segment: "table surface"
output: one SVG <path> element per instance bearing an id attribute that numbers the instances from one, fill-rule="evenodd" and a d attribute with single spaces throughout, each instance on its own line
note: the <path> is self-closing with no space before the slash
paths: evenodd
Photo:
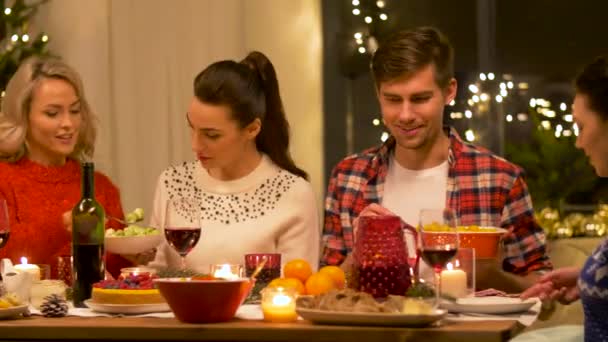
<path id="1" fill-rule="evenodd" d="M 235 319 L 229 322 L 212 324 L 186 324 L 173 319 L 133 317 L 98 317 L 88 318 L 78 317 L 46 318 L 38 316 L 9 320 L 0 320 L 0 341 L 14 340 L 61 341 L 69 340 L 156 341 L 302 341 L 310 342 L 315 341 L 461 341 L 482 342 L 507 341 L 524 328 L 516 321 L 482 321 L 458 322 L 442 321 L 440 326 L 421 328 L 359 326 L 329 325 L 318 325 L 305 321 L 279 324 L 260 321 Z"/>

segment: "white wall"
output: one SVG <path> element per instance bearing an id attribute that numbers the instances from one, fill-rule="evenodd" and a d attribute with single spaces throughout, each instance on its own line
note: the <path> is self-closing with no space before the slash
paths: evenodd
<path id="1" fill-rule="evenodd" d="M 111 137 L 108 124 L 111 120 L 109 46 L 109 14 L 107 1 L 53 0 L 43 7 L 36 18 L 38 28 L 48 33 L 50 37 L 49 47 L 53 53 L 62 57 L 75 68 L 79 71 L 83 79 L 88 99 L 94 111 L 99 117 L 101 125 L 96 150 L 98 165 L 110 175 L 114 174 L 114 167 L 110 160 L 111 151 L 110 146 Z"/>
<path id="2" fill-rule="evenodd" d="M 309 172 L 321 205 L 323 191 L 321 40 L 321 12 L 319 0 L 175 0 L 52 0 L 40 11 L 38 23 L 51 37 L 50 48 L 54 53 L 63 57 L 82 73 L 88 98 L 99 117 L 101 127 L 96 156 L 98 167 L 108 174 L 121 189 L 123 207 L 127 211 L 140 206 L 149 211 L 157 176 L 170 164 L 193 159 L 184 117 L 194 76 L 208 64 L 221 59 L 242 59 L 248 51 L 255 49 L 267 54 L 276 66 L 285 107 L 292 130 L 292 153 L 298 164 Z"/>

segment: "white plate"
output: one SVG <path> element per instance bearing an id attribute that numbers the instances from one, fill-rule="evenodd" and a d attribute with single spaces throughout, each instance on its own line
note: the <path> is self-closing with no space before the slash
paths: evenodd
<path id="1" fill-rule="evenodd" d="M 107 251 L 116 254 L 136 254 L 141 253 L 156 247 L 162 242 L 162 234 L 155 234 L 154 235 L 132 236 L 117 237 L 115 236 L 111 237 L 105 236 L 105 247 Z"/>
<path id="2" fill-rule="evenodd" d="M 17 316 L 27 312 L 28 310 L 28 306 L 26 305 L 19 305 L 21 306 L 17 306 L 6 308 L 4 308 L 0 309 L 0 318 L 9 318 Z"/>
<path id="3" fill-rule="evenodd" d="M 313 323 L 330 324 L 357 325 L 403 326 L 423 326 L 428 325 L 444 317 L 447 312 L 446 310 L 436 309 L 433 314 L 427 315 L 410 315 L 393 313 L 361 313 L 343 312 L 320 310 L 313 309 L 297 308 L 296 311 L 302 318 L 312 321 Z"/>
<path id="4" fill-rule="evenodd" d="M 85 304 L 94 311 L 105 313 L 118 314 L 139 314 L 159 312 L 164 312 L 171 311 L 167 303 L 152 304 L 104 304 L 92 302 L 91 300 L 85 300 Z"/>
<path id="5" fill-rule="evenodd" d="M 518 298 L 514 298 L 494 296 L 489 296 L 487 297 L 479 297 L 459 298 L 456 303 L 444 301 L 441 305 L 441 307 L 451 312 L 464 313 L 498 314 L 504 314 L 524 312 L 528 310 L 536 303 L 535 299 L 522 300 Z"/>

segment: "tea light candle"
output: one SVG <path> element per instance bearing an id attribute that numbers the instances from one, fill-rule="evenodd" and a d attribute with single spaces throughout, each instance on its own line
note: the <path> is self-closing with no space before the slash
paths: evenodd
<path id="1" fill-rule="evenodd" d="M 441 272 L 441 293 L 457 298 L 465 297 L 467 294 L 467 276 L 465 272 L 459 269 L 454 269 L 452 263 L 448 263 L 446 266 L 447 269 Z"/>
<path id="2" fill-rule="evenodd" d="M 22 272 L 31 274 L 33 282 L 34 281 L 39 281 L 41 278 L 40 268 L 37 265 L 33 264 L 28 264 L 28 261 L 26 257 L 21 257 L 21 264 L 18 264 L 14 266 L 14 268 L 17 272 L 21 273 Z"/>
<path id="3" fill-rule="evenodd" d="M 64 282 L 60 280 L 42 280 L 33 284 L 30 290 L 30 302 L 35 308 L 40 309 L 40 306 L 43 302 L 45 297 L 49 295 L 56 294 L 61 295 L 65 300 L 65 294 L 66 286 Z"/>
<path id="4" fill-rule="evenodd" d="M 241 278 L 242 269 L 242 265 L 237 265 L 223 264 L 221 265 L 214 265 L 211 272 L 215 278 L 222 278 L 228 280 L 235 280 Z"/>
<path id="5" fill-rule="evenodd" d="M 122 278 L 126 278 L 132 275 L 136 276 L 142 274 L 152 275 L 156 274 L 156 269 L 150 267 L 140 266 L 138 267 L 132 267 L 122 268 L 120 269 Z"/>
<path id="6" fill-rule="evenodd" d="M 265 288 L 262 292 L 261 309 L 262 309 L 265 321 L 280 323 L 291 322 L 296 320 L 298 316 L 296 312 L 295 291 L 292 289 L 288 289 L 280 287 L 275 288 Z"/>

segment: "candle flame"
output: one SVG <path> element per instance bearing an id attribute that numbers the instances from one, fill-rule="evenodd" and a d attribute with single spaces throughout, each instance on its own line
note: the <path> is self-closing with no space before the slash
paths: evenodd
<path id="1" fill-rule="evenodd" d="M 280 306 L 285 306 L 291 303 L 292 299 L 288 295 L 281 293 L 279 293 L 274 296 L 272 300 L 273 305 Z"/>
<path id="2" fill-rule="evenodd" d="M 449 270 L 453 270 L 454 267 L 453 266 L 451 262 L 449 262 L 448 264 L 447 262 L 446 269 Z"/>
<path id="3" fill-rule="evenodd" d="M 28 263 L 28 259 L 26 257 L 22 257 L 20 258 L 21 264 L 26 264 Z"/>
<path id="4" fill-rule="evenodd" d="M 455 261 L 455 267 L 459 268 L 460 267 L 460 263 L 458 259 L 456 260 Z"/>
<path id="5" fill-rule="evenodd" d="M 239 278 L 239 276 L 235 274 L 232 273 L 230 264 L 222 264 L 221 267 L 214 272 L 214 277 L 217 278 L 223 278 L 229 280 L 234 280 Z"/>

